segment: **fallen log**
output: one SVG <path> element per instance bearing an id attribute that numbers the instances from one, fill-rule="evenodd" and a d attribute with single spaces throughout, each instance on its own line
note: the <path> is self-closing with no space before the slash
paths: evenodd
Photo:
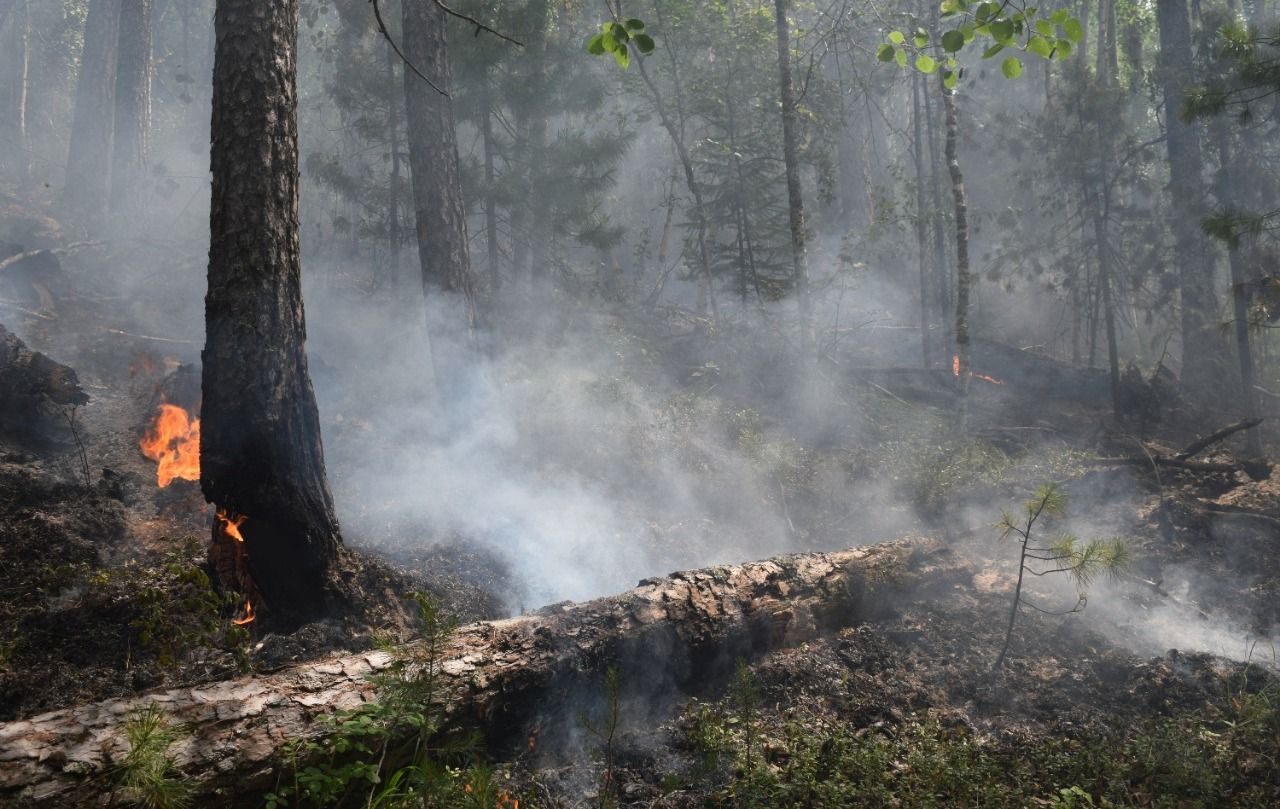
<path id="1" fill-rule="evenodd" d="M 719 567 L 646 580 L 626 594 L 579 604 L 556 605 L 527 616 L 468 625 L 452 635 L 443 657 L 443 711 L 447 728 L 480 730 L 495 745 L 527 739 L 534 732 L 549 740 L 558 721 L 575 716 L 587 694 L 598 692 L 601 673 L 617 665 L 628 683 L 628 696 L 675 697 L 716 687 L 730 678 L 736 660 L 799 644 L 823 632 L 890 612 L 894 604 L 935 594 L 971 571 L 935 540 L 911 538 L 847 551 L 786 556 L 744 565 Z M 170 752 L 193 787 L 200 806 L 244 806 L 273 786 L 284 746 L 291 740 L 316 738 L 324 729 L 315 719 L 376 697 L 366 677 L 389 666 L 391 659 L 385 652 L 368 652 L 230 681 L 84 705 L 0 725 L 0 805 L 93 806 L 109 788 L 108 766 L 128 752 L 123 727 L 130 714 L 154 702 L 189 732 Z"/>

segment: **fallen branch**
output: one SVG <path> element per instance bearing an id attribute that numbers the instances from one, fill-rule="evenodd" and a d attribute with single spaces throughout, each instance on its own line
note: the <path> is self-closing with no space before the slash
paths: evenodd
<path id="1" fill-rule="evenodd" d="M 462 627 L 449 639 L 441 663 L 443 716 L 446 730 L 479 729 L 497 746 L 523 742 L 538 727 L 544 740 L 570 737 L 583 700 L 598 692 L 602 672 L 615 665 L 644 696 L 678 700 L 731 679 L 736 660 L 798 645 L 822 633 L 882 614 L 888 603 L 931 598 L 972 571 L 934 540 L 912 538 L 842 552 L 796 555 L 743 565 L 718 567 L 647 580 L 625 594 L 584 603 L 552 606 L 530 615 Z M 169 751 L 193 790 L 196 805 L 242 805 L 272 786 L 287 744 L 324 734 L 317 717 L 360 705 L 375 696 L 365 677 L 390 665 L 385 652 L 368 652 L 290 668 L 270 674 L 84 705 L 0 725 L 0 802 L 62 807 L 100 805 L 109 760 L 126 752 L 125 723 L 131 713 L 154 703 L 190 733 Z"/>
<path id="2" fill-rule="evenodd" d="M 81 249 L 102 246 L 106 242 L 98 241 L 87 241 L 69 244 L 63 247 L 47 249 L 40 249 L 25 251 L 0 260 L 0 272 L 6 271 L 10 267 L 28 259 L 47 253 L 55 255 L 65 255 Z"/>
<path id="3" fill-rule="evenodd" d="M 1223 428 L 1203 438 L 1198 439 L 1173 457 L 1178 460 L 1185 460 L 1238 432 L 1254 428 L 1263 422 L 1263 418 L 1253 418 L 1241 421 Z"/>
<path id="4" fill-rule="evenodd" d="M 1232 473 L 1241 470 L 1240 466 L 1235 464 L 1219 463 L 1196 462 L 1161 456 L 1152 456 L 1148 458 L 1133 458 L 1129 457 L 1113 458 L 1096 458 L 1083 460 L 1084 465 L 1091 466 L 1128 465 L 1150 467 L 1153 463 L 1158 465 L 1184 469 L 1191 471 L 1211 473 L 1218 472 Z"/>
<path id="5" fill-rule="evenodd" d="M 1232 518 L 1256 522 L 1268 528 L 1280 530 L 1280 519 L 1255 510 L 1233 505 L 1221 504 L 1213 502 L 1202 503 L 1205 510 L 1221 519 Z"/>

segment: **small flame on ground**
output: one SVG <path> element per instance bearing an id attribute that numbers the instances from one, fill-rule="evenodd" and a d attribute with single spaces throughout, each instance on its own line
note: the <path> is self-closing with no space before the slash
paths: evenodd
<path id="1" fill-rule="evenodd" d="M 176 478 L 195 481 L 200 479 L 200 419 L 191 417 L 185 409 L 168 403 L 161 404 L 153 425 L 139 443 L 139 447 L 145 457 L 157 462 L 157 480 L 159 488 L 165 488 Z"/>
<path id="2" fill-rule="evenodd" d="M 997 385 L 1004 385 L 1005 383 L 1000 379 L 987 375 L 978 373 L 970 370 L 969 376 Z M 953 355 L 952 366 L 953 376 L 960 377 L 960 356 L 957 354 Z"/>
<path id="3" fill-rule="evenodd" d="M 225 509 L 219 509 L 216 513 L 216 518 L 221 522 L 223 533 L 235 540 L 243 543 L 244 539 L 239 529 L 247 520 L 247 515 L 231 516 Z"/>
<path id="4" fill-rule="evenodd" d="M 243 626 L 253 622 L 255 620 L 254 609 L 250 600 L 246 599 L 242 616 L 232 620 L 232 624 L 236 626 Z"/>

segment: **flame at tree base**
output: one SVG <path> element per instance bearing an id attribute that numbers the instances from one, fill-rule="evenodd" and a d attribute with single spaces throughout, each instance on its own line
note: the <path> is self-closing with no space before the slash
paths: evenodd
<path id="1" fill-rule="evenodd" d="M 235 584 L 236 589 L 251 593 L 255 591 L 245 563 L 244 537 L 240 530 L 247 520 L 247 515 L 236 515 L 229 513 L 226 509 L 218 508 L 214 514 L 221 535 L 233 541 L 232 543 L 223 542 L 225 554 L 218 557 L 229 562 L 224 570 L 222 565 L 218 565 L 218 574 L 224 586 Z M 245 626 L 255 621 L 256 617 L 252 596 L 246 596 L 240 616 L 231 620 L 234 626 Z M 214 553 L 219 550 L 219 543 L 215 537 Z"/>

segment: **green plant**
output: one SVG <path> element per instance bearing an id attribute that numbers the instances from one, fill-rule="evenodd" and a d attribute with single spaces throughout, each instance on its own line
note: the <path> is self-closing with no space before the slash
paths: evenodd
<path id="1" fill-rule="evenodd" d="M 593 722 L 585 713 L 579 716 L 580 725 L 601 744 L 602 770 L 597 805 L 602 809 L 610 809 L 617 805 L 617 788 L 615 768 L 615 742 L 621 719 L 621 676 L 616 666 L 610 666 L 604 676 L 605 704 L 604 716 L 597 722 Z"/>
<path id="2" fill-rule="evenodd" d="M 745 660 L 739 659 L 736 667 L 735 676 L 730 688 L 730 698 L 736 712 L 732 719 L 738 726 L 742 742 L 741 747 L 740 766 L 745 771 L 750 772 L 754 765 L 754 754 L 758 745 L 759 729 L 757 720 L 761 694 L 758 683 Z"/>
<path id="3" fill-rule="evenodd" d="M 168 749 L 182 737 L 182 732 L 169 723 L 163 710 L 153 702 L 136 710 L 126 720 L 125 733 L 130 749 L 124 758 L 112 771 L 113 784 L 129 802 L 147 809 L 180 809 L 189 805 L 191 796 L 189 787 L 182 779 L 173 760 L 168 754 Z"/>
<path id="4" fill-rule="evenodd" d="M 1062 615 L 1081 611 L 1087 603 L 1086 588 L 1101 571 L 1119 571 L 1128 565 L 1127 545 L 1118 540 L 1093 540 L 1083 543 L 1072 534 L 1061 533 L 1046 545 L 1032 545 L 1032 536 L 1043 517 L 1063 515 L 1067 504 L 1066 495 L 1052 482 L 1041 486 L 1029 500 L 1024 503 L 1022 513 L 1016 516 L 1006 510 L 997 525 L 1002 530 L 1001 539 L 1017 537 L 1020 544 L 1017 579 L 1007 628 L 1002 648 L 993 666 L 993 672 L 1001 669 L 1009 649 L 1019 609 L 1024 605 L 1043 613 Z M 1037 606 L 1023 596 L 1024 577 L 1027 573 L 1039 577 L 1062 573 L 1074 578 L 1077 589 L 1077 601 L 1071 608 L 1057 612 Z"/>
<path id="5" fill-rule="evenodd" d="M 478 809 L 511 809 L 516 801 L 493 782 L 492 771 L 478 760 L 478 738 L 438 739 L 444 718 L 439 682 L 446 643 L 458 624 L 444 614 L 422 593 L 409 595 L 418 610 L 419 626 L 417 639 L 407 645 L 382 644 L 393 657 L 386 669 L 370 677 L 379 698 L 352 710 L 322 718 L 328 729 L 320 738 L 295 744 L 286 753 L 290 783 L 278 782 L 275 790 L 264 797 L 267 809 L 307 806 L 323 807 L 361 805 L 367 809 L 432 806 Z"/>

